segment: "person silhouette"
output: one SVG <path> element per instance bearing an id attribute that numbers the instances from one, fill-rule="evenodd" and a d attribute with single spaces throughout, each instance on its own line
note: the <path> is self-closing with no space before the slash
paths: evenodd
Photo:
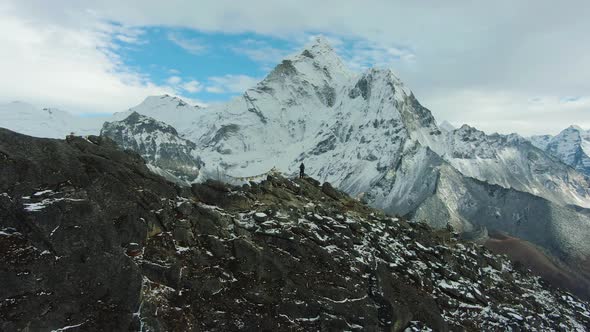
<path id="1" fill-rule="evenodd" d="M 303 178 L 305 174 L 305 166 L 302 162 L 300 166 L 299 165 L 300 171 L 300 175 L 299 173 L 300 178 Z"/>

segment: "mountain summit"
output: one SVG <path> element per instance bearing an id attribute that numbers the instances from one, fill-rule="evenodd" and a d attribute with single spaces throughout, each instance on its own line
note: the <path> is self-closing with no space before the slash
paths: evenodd
<path id="1" fill-rule="evenodd" d="M 329 72 L 327 73 L 338 75 L 351 76 L 352 74 L 337 54 L 325 37 L 319 36 L 320 37 L 315 37 L 313 42 L 307 45 L 301 53 L 295 56 L 285 59 L 298 63 L 298 62 L 305 63 L 310 63 L 317 69 Z"/>

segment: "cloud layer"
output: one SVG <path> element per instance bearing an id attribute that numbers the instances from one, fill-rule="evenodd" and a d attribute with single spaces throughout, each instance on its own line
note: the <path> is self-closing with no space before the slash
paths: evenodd
<path id="1" fill-rule="evenodd" d="M 0 41 L 11 56 L 0 64 L 0 69 L 7 74 L 0 81 L 0 99 L 23 99 L 61 105 L 69 98 L 68 105 L 79 106 L 81 110 L 91 109 L 101 102 L 110 110 L 126 103 L 129 107 L 146 95 L 174 89 L 168 86 L 157 86 L 129 68 L 120 68 L 115 50 L 108 52 L 111 37 L 131 44 L 140 40 L 138 31 L 144 26 L 179 27 L 226 33 L 249 32 L 293 40 L 305 40 L 310 34 L 321 33 L 335 38 L 354 38 L 359 41 L 354 47 L 340 50 L 353 68 L 361 69 L 370 65 L 390 66 L 440 120 L 446 119 L 455 124 L 466 122 L 489 131 L 532 133 L 555 132 L 573 122 L 589 128 L 590 97 L 590 38 L 589 1 L 573 0 L 566 5 L 547 0 L 473 2 L 464 0 L 443 3 L 434 0 L 416 1 L 291 1 L 181 1 L 109 0 L 97 1 L 36 0 L 22 1 L 10 0 L 0 7 Z M 246 43 L 234 46 L 255 60 L 272 63 L 284 53 L 267 45 L 250 45 Z M 178 45 L 194 52 L 205 52 L 207 46 L 179 35 L 171 35 Z M 218 84 L 201 90 L 231 90 L 228 84 L 222 84 L 222 74 Z M 101 27 L 101 22 L 119 22 L 119 26 Z M 184 91 L 200 89 L 194 83 Z M 576 97 L 574 102 L 564 101 L 571 96 Z M 17 78 L 22 84 L 13 84 Z"/>

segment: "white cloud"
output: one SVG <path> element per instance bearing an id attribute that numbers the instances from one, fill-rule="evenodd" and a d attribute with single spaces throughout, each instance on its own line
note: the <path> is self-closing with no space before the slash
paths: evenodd
<path id="1" fill-rule="evenodd" d="M 590 107 L 590 96 L 578 97 L 574 100 L 558 96 L 549 96 L 529 98 L 525 95 L 509 91 L 464 90 L 462 91 L 450 91 L 433 96 L 425 106 L 432 110 L 439 121 L 446 120 L 456 125 L 467 124 L 490 133 L 492 132 L 509 133 L 516 132 L 522 135 L 545 134 L 555 134 L 572 124 L 572 119 L 576 119 L 575 123 L 585 128 L 590 128 L 590 118 L 588 114 Z"/>
<path id="2" fill-rule="evenodd" d="M 191 81 L 186 82 L 181 85 L 181 88 L 186 91 L 190 93 L 194 93 L 198 92 L 202 90 L 202 86 L 201 83 L 195 80 L 191 80 Z"/>
<path id="3" fill-rule="evenodd" d="M 3 77 L 0 81 L 0 101 L 23 100 L 43 106 L 56 106 L 73 111 L 108 112 L 119 111 L 139 102 L 147 95 L 165 93 L 168 89 L 151 83 L 138 74 L 126 71 L 118 66 L 119 60 L 111 52 L 97 51 L 97 46 L 108 47 L 109 40 L 104 31 L 70 30 L 59 26 L 39 27 L 14 18 L 4 16 L 0 21 L 0 43 L 4 51 L 0 63 L 0 71 Z"/>
<path id="4" fill-rule="evenodd" d="M 211 77 L 207 80 L 209 81 L 209 86 L 207 86 L 206 91 L 212 93 L 241 93 L 254 86 L 260 81 L 260 79 L 245 75 L 223 75 L 225 76 Z"/>
<path id="5" fill-rule="evenodd" d="M 186 38 L 181 35 L 177 33 L 168 33 L 168 39 L 180 47 L 192 54 L 198 55 L 204 52 L 207 48 L 201 40 L 192 38 Z"/>
<path id="6" fill-rule="evenodd" d="M 87 23 L 89 12 L 103 19 L 137 27 L 150 26 L 192 28 L 204 31 L 229 33 L 240 32 L 256 33 L 294 40 L 304 39 L 311 33 L 322 33 L 335 38 L 357 38 L 366 43 L 368 48 L 359 47 L 344 58 L 355 68 L 362 68 L 375 63 L 392 66 L 425 105 L 430 105 L 436 114 L 455 114 L 459 108 L 466 112 L 460 116 L 473 119 L 493 129 L 506 131 L 519 130 L 510 119 L 513 111 L 542 128 L 546 114 L 535 108 L 513 107 L 536 97 L 553 100 L 569 96 L 586 96 L 590 90 L 590 67 L 587 60 L 590 56 L 590 45 L 588 41 L 590 1 L 572 0 L 566 5 L 559 5 L 550 0 L 451 1 L 442 5 L 436 0 L 413 1 L 385 0 L 352 1 L 344 3 L 340 0 L 310 0 L 290 1 L 256 0 L 245 1 L 224 0 L 189 2 L 182 0 L 157 1 L 139 0 L 68 1 L 64 0 L 4 0 L 2 5 L 13 7 L 11 12 L 2 16 L 2 28 L 16 18 L 24 18 L 35 25 L 42 38 L 46 38 L 48 27 L 60 26 L 79 35 L 75 42 L 84 44 L 83 49 L 96 55 L 84 41 L 97 42 L 95 37 L 88 38 Z M 55 85 L 67 90 L 69 82 L 78 80 L 77 89 L 87 91 L 78 95 L 88 95 L 95 90 L 91 83 L 98 79 L 92 76 L 65 74 L 35 64 L 35 57 L 45 57 L 44 46 L 38 54 L 33 46 L 38 34 L 35 29 L 30 35 L 24 32 L 25 42 L 2 43 L 3 57 L 19 58 L 23 48 L 30 47 L 23 61 L 9 60 L 0 65 L 10 69 L 3 77 L 22 77 L 35 81 L 28 90 L 4 78 L 0 90 L 0 95 L 15 98 L 34 96 L 44 85 L 38 82 L 56 80 Z M 558 129 L 562 122 L 579 123 L 585 119 L 581 113 L 563 112 L 559 103 L 552 103 L 554 111 L 562 121 L 546 128 Z M 94 55 L 91 73 L 98 67 L 100 74 L 113 69 L 110 61 Z M 249 56 L 260 61 L 272 62 L 279 57 L 274 51 L 266 53 L 251 51 Z M 130 72 L 133 91 L 142 91 L 151 85 L 142 78 Z M 70 67 L 66 65 L 78 50 L 74 47 L 64 54 L 62 70 Z M 126 93 L 127 89 L 116 89 L 102 81 L 95 84 L 99 88 L 104 85 L 116 95 Z M 57 100 L 68 100 L 57 88 L 46 94 Z M 486 122 L 488 109 L 495 109 L 495 121 Z M 84 72 L 87 68 L 74 60 L 74 69 Z M 105 80 L 122 81 L 119 74 L 111 74 Z M 0 30 L 3 38 L 16 31 Z M 198 42 L 193 40 L 194 51 L 202 51 Z M 218 90 L 222 88 L 208 85 L 206 90 Z M 463 91 L 477 91 L 478 98 Z M 32 68 L 44 72 L 33 75 Z M 33 63 L 30 71 L 26 65 Z"/>
<path id="7" fill-rule="evenodd" d="M 118 33 L 113 37 L 116 39 L 124 43 L 131 44 L 144 44 L 146 41 L 141 38 L 144 32 L 141 28 L 133 28 L 117 26 Z"/>
<path id="8" fill-rule="evenodd" d="M 399 45 L 383 45 L 378 43 L 365 40 L 354 42 L 350 49 L 340 48 L 337 50 L 343 55 L 345 60 L 351 68 L 358 70 L 363 70 L 374 66 L 396 68 L 413 63 L 416 59 L 416 56 L 413 51 L 406 47 Z"/>
<path id="9" fill-rule="evenodd" d="M 0 63 L 0 102 L 9 102 L 15 100 L 22 100 L 41 107 L 57 107 L 75 113 L 109 113 L 123 110 L 139 103 L 148 95 L 171 94 L 178 94 L 174 88 L 155 84 L 141 74 L 124 67 L 115 52 L 116 46 L 113 42 L 113 38 L 131 43 L 137 43 L 141 31 L 102 22 L 91 15 L 86 15 L 83 25 L 75 24 L 76 27 L 45 22 L 13 15 L 10 8 L 0 6 L 0 45 L 2 45 L 2 59 Z"/>
<path id="10" fill-rule="evenodd" d="M 171 85 L 175 85 L 179 84 L 182 80 L 181 77 L 177 76 L 170 76 L 166 81 L 167 83 Z"/>
<path id="11" fill-rule="evenodd" d="M 271 46 L 268 42 L 260 40 L 250 39 L 242 40 L 239 45 L 233 46 L 230 49 L 237 54 L 248 56 L 251 60 L 265 64 L 277 64 L 286 56 L 295 51 L 296 50 L 287 50 Z"/>
<path id="12" fill-rule="evenodd" d="M 174 75 L 169 77 L 166 81 L 167 84 L 179 94 L 181 91 L 185 91 L 189 93 L 196 93 L 202 90 L 202 84 L 196 80 L 183 81 L 183 79 L 179 76 Z"/>
<path id="13" fill-rule="evenodd" d="M 207 86 L 205 90 L 210 93 L 219 94 L 225 93 L 225 91 L 222 87 L 218 86 Z"/>

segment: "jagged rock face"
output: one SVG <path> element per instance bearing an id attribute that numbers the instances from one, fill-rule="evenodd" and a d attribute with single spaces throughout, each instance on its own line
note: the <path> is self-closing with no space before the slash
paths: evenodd
<path id="1" fill-rule="evenodd" d="M 205 165 L 198 156 L 196 149 L 196 144 L 180 137 L 174 128 L 162 122 L 161 122 L 134 112 L 122 121 L 112 122 L 105 122 L 101 131 L 101 135 L 110 138 L 123 148 L 137 152 L 149 163 L 163 171 L 171 174 L 171 178 L 176 178 L 188 183 L 195 181 L 198 177 L 200 168 Z"/>
<path id="2" fill-rule="evenodd" d="M 579 127 L 575 126 L 570 126 L 554 137 L 549 135 L 535 136 L 530 138 L 531 142 L 536 146 L 559 159 L 566 164 L 571 166 L 585 175 L 590 176 L 590 131 L 585 131 Z"/>
<path id="3" fill-rule="evenodd" d="M 458 243 L 447 230 L 433 231 L 429 226 L 389 217 L 324 184 L 308 179 L 290 180 L 275 176 L 252 186 L 234 187 L 211 181 L 184 190 L 150 173 L 139 156 L 116 150 L 114 143 L 102 137 L 70 138 L 67 142 L 32 138 L 0 129 L 0 170 L 11 178 L 0 178 L 0 245 L 2 265 L 0 295 L 5 300 L 0 309 L 1 330 L 78 328 L 85 330 L 295 330 L 416 330 L 430 328 L 441 332 L 462 327 L 468 330 L 529 330 L 582 329 L 590 323 L 589 305 L 568 294 L 543 286 L 539 279 L 515 268 L 502 257 L 494 256 L 478 245 Z"/>

